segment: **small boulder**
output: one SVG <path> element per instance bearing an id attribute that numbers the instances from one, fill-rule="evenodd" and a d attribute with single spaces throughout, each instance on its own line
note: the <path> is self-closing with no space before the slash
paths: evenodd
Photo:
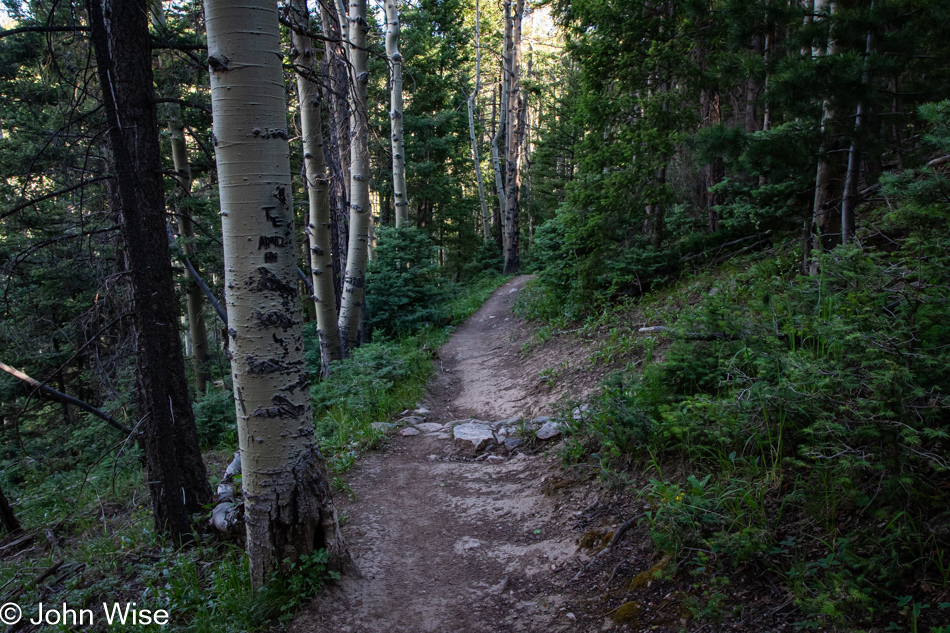
<path id="1" fill-rule="evenodd" d="M 536 437 L 540 440 L 547 440 L 552 439 L 561 435 L 561 426 L 556 422 L 546 422 L 536 433 Z"/>
<path id="2" fill-rule="evenodd" d="M 510 452 L 524 445 L 524 440 L 520 438 L 514 437 L 509 437 L 503 441 L 503 446 L 506 451 Z"/>
<path id="3" fill-rule="evenodd" d="M 371 424 L 371 427 L 377 430 L 381 431 L 385 433 L 389 433 L 395 430 L 395 425 L 387 422 L 375 422 Z"/>
<path id="4" fill-rule="evenodd" d="M 533 428 L 538 429 L 550 422 L 551 418 L 548 416 L 540 416 L 530 420 L 530 424 Z"/>
<path id="5" fill-rule="evenodd" d="M 422 423 L 418 423 L 414 427 L 420 431 L 428 433 L 440 431 L 442 429 L 442 425 L 437 423 L 427 422 Z"/>
<path id="6" fill-rule="evenodd" d="M 420 431 L 412 427 L 408 427 L 400 430 L 399 434 L 404 437 L 420 435 Z"/>
<path id="7" fill-rule="evenodd" d="M 484 423 L 473 422 L 456 425 L 453 430 L 454 443 L 457 448 L 463 451 L 476 453 L 484 449 L 489 445 L 495 442 L 495 438 L 489 425 Z"/>
<path id="8" fill-rule="evenodd" d="M 424 407 L 420 407 L 415 410 L 412 413 L 414 416 L 425 417 L 431 413 L 431 411 Z"/>
<path id="9" fill-rule="evenodd" d="M 584 413 L 590 410 L 590 404 L 583 404 L 582 406 L 576 407 L 572 410 L 572 418 L 575 420 L 581 420 Z"/>
<path id="10" fill-rule="evenodd" d="M 396 421 L 396 424 L 402 426 L 412 426 L 423 422 L 425 420 L 423 418 L 416 416 L 407 416 L 401 418 Z"/>

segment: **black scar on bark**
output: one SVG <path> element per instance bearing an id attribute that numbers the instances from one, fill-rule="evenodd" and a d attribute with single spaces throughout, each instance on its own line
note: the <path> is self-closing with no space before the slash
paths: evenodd
<path id="1" fill-rule="evenodd" d="M 266 329 L 280 327 L 285 331 L 289 328 L 301 323 L 290 315 L 285 312 L 273 310 L 267 312 L 255 311 L 253 317 L 259 327 Z"/>
<path id="2" fill-rule="evenodd" d="M 263 374 L 292 371 L 293 365 L 287 365 L 274 358 L 263 359 L 259 359 L 251 355 L 246 355 L 247 373 L 252 375 L 259 374 Z"/>
<path id="3" fill-rule="evenodd" d="M 306 412 L 307 406 L 303 404 L 296 405 L 286 397 L 279 395 L 272 396 L 273 407 L 263 408 L 257 408 L 253 413 L 254 416 L 270 418 L 294 418 L 299 417 Z"/>
<path id="4" fill-rule="evenodd" d="M 253 281 L 253 277 L 248 278 L 246 282 L 251 290 L 262 291 L 274 291 L 281 295 L 281 303 L 284 310 L 289 311 L 293 308 L 297 293 L 297 289 L 295 285 L 288 284 L 279 279 L 271 270 L 265 267 L 259 267 L 257 270 L 260 276 L 255 285 Z"/>
<path id="5" fill-rule="evenodd" d="M 287 391 L 293 396 L 297 388 L 304 389 L 309 387 L 309 378 L 308 373 L 304 372 L 298 375 L 298 380 L 294 383 L 289 384 L 285 387 L 281 388 L 281 391 Z"/>

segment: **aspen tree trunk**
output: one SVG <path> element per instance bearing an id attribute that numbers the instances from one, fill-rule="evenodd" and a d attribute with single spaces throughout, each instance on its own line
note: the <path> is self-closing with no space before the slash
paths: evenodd
<path id="1" fill-rule="evenodd" d="M 504 54 L 502 57 L 500 91 L 498 114 L 498 124 L 491 141 L 491 153 L 498 204 L 498 221 L 497 221 L 499 249 L 504 253 L 507 241 L 504 226 L 507 202 L 502 175 L 499 146 L 505 136 L 505 131 L 507 123 L 507 91 L 508 73 Z"/>
<path id="2" fill-rule="evenodd" d="M 482 215 L 483 231 L 484 240 L 487 242 L 491 240 L 490 227 L 490 221 L 483 181 L 474 117 L 476 102 L 480 87 L 480 11 L 479 0 L 476 0 L 475 5 L 476 62 L 475 79 L 473 90 L 467 101 L 469 129 L 473 152 L 473 157 L 479 198 Z"/>
<path id="3" fill-rule="evenodd" d="M 309 239 L 311 273 L 314 292 L 313 297 L 321 355 L 321 376 L 329 376 L 329 363 L 341 358 L 331 251 L 331 225 L 326 157 L 324 147 L 321 107 L 316 76 L 316 50 L 311 39 L 303 34 L 310 23 L 306 0 L 293 0 L 290 9 L 291 22 L 298 30 L 291 31 L 297 74 L 296 83 L 301 122 L 306 186 L 309 204 L 309 221 L 305 232 Z"/>
<path id="4" fill-rule="evenodd" d="M 353 80 L 351 115 L 350 122 L 352 137 L 350 145 L 350 215 L 347 263 L 339 321 L 343 357 L 359 345 L 360 318 L 364 292 L 370 221 L 369 178 L 370 170 L 368 144 L 367 94 L 368 78 L 366 43 L 369 26 L 366 20 L 366 0 L 351 0 L 349 19 L 349 33 L 351 45 L 349 55 Z"/>
<path id="5" fill-rule="evenodd" d="M 854 236 L 855 228 L 854 210 L 857 200 L 857 188 L 859 176 L 861 149 L 859 135 L 864 124 L 865 114 L 865 103 L 861 100 L 858 102 L 853 134 L 848 156 L 848 161 L 841 208 L 842 244 L 848 244 Z M 869 57 L 873 47 L 872 34 L 869 28 L 867 35 L 861 82 L 864 86 L 869 82 L 868 69 Z M 872 0 L 869 11 L 873 11 L 874 4 Z"/>
<path id="6" fill-rule="evenodd" d="M 835 219 L 834 207 L 833 176 L 834 169 L 826 151 L 828 147 L 823 143 L 819 150 L 819 159 L 816 176 L 812 221 L 814 231 L 813 248 L 817 250 L 831 248 L 836 240 L 830 234 L 834 232 L 833 223 Z M 825 136 L 834 116 L 830 102 L 826 98 L 822 105 L 821 134 Z M 835 12 L 834 2 L 827 0 L 815 0 L 814 7 L 815 14 L 827 12 L 829 17 Z M 836 51 L 836 45 L 832 33 L 825 51 L 819 49 L 813 50 L 813 55 L 833 55 Z M 812 274 L 817 273 L 817 266 L 812 265 Z"/>
<path id="7" fill-rule="evenodd" d="M 140 428 L 139 440 L 145 452 L 148 485 L 156 531 L 179 543 L 193 540 L 189 515 L 199 511 L 210 501 L 211 491 L 201 456 L 185 372 L 178 327 L 178 316 L 167 236 L 158 126 L 148 29 L 149 14 L 147 0 L 88 0 L 86 4 L 108 126 L 109 145 L 116 178 L 114 192 L 132 297 L 135 334 L 136 395 Z"/>
<path id="8" fill-rule="evenodd" d="M 352 564 L 339 528 L 328 480 L 314 432 L 301 328 L 302 313 L 297 284 L 289 153 L 277 5 L 267 0 L 246 0 L 238 4 L 223 0 L 207 0 L 205 4 L 213 112 L 213 130 L 219 180 L 232 372 L 240 444 L 245 506 L 246 543 L 253 585 L 261 587 L 274 570 L 320 547 L 328 551 L 330 568 L 345 569 Z"/>
<path id="9" fill-rule="evenodd" d="M 403 92 L 402 69 L 403 59 L 398 48 L 400 25 L 396 0 L 386 0 L 385 7 L 387 26 L 385 41 L 386 51 L 392 68 L 391 87 L 391 108 L 390 112 L 393 185 L 395 204 L 395 226 L 398 228 L 408 224 L 408 201 L 406 183 L 406 172 L 403 129 Z"/>
<path id="10" fill-rule="evenodd" d="M 196 389 L 198 393 L 205 394 L 210 377 L 210 371 L 208 363 L 208 340 L 206 326 L 204 322 L 202 292 L 192 274 L 186 268 L 184 288 L 186 296 L 186 307 L 188 326 L 188 336 L 186 342 L 186 355 L 191 356 L 194 368 Z M 192 174 L 184 137 L 181 106 L 177 103 L 170 103 L 165 106 L 166 122 L 170 140 L 171 151 L 177 182 L 181 190 L 181 196 L 186 197 L 190 195 L 192 187 Z M 179 233 L 185 241 L 184 250 L 187 257 L 193 262 L 197 253 L 196 247 L 191 241 L 195 236 L 192 216 L 179 205 L 178 212 L 178 221 Z M 165 14 L 160 2 L 151 7 L 151 16 L 154 24 L 161 30 L 165 25 Z"/>
<path id="11" fill-rule="evenodd" d="M 205 394 L 210 377 L 210 370 L 208 360 L 208 342 L 201 288 L 187 269 L 185 273 L 186 281 L 185 286 L 188 329 L 195 375 L 195 385 L 198 393 Z M 181 108 L 178 103 L 169 104 L 167 120 L 176 178 L 185 196 L 190 195 L 192 180 L 181 120 Z M 192 241 L 195 236 L 193 220 L 188 210 L 179 207 L 178 225 L 180 234 L 185 241 L 184 250 L 187 257 L 194 262 L 198 250 Z"/>
<path id="12" fill-rule="evenodd" d="M 329 106 L 328 112 L 329 152 L 325 152 L 330 178 L 331 200 L 331 246 L 333 270 L 333 279 L 337 313 L 340 309 L 346 260 L 348 197 L 349 178 L 348 174 L 349 148 L 349 116 L 347 97 L 349 88 L 346 47 L 344 43 L 324 41 L 324 65 L 326 81 L 323 92 L 325 99 Z M 343 25 L 347 24 L 344 15 L 342 21 L 334 2 L 319 2 L 324 33 L 331 39 L 344 39 Z"/>
<path id="13" fill-rule="evenodd" d="M 506 143 L 507 147 L 506 166 L 507 176 L 506 181 L 507 193 L 506 198 L 504 270 L 505 274 L 515 274 L 519 267 L 519 228 L 521 173 L 521 151 L 524 123 L 521 116 L 522 105 L 520 87 L 520 51 L 524 0 L 517 0 L 511 19 L 511 35 L 508 41 L 508 55 L 510 67 L 510 79 L 507 104 L 509 127 Z M 510 12 L 510 0 L 506 5 L 506 13 Z"/>

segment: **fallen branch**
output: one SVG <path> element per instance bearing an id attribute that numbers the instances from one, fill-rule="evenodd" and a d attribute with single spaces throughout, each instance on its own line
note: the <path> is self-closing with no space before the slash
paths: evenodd
<path id="1" fill-rule="evenodd" d="M 30 385 L 51 399 L 68 404 L 71 404 L 100 418 L 118 430 L 128 435 L 132 433 L 132 430 L 99 409 L 85 402 L 62 393 L 40 382 L 26 374 L 4 363 L 0 362 L 0 369 Z"/>
<path id="2" fill-rule="evenodd" d="M 571 580 L 572 583 L 577 580 L 586 572 L 590 569 L 595 562 L 608 552 L 612 550 L 620 541 L 625 534 L 635 523 L 640 518 L 639 515 L 633 517 L 620 526 L 611 539 L 607 546 L 591 559 Z"/>

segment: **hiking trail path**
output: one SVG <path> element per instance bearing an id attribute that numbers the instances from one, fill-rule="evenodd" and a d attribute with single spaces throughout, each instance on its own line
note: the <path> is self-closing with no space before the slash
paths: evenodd
<path id="1" fill-rule="evenodd" d="M 502 455 L 482 453 L 475 459 L 456 448 L 448 422 L 473 418 L 488 422 L 549 413 L 549 393 L 538 389 L 538 370 L 526 367 L 518 352 L 533 330 L 512 313 L 511 307 L 529 276 L 519 276 L 500 286 L 474 315 L 457 329 L 435 358 L 435 373 L 420 404 L 424 417 L 417 435 L 403 436 L 397 431 L 383 449 L 366 454 L 345 478 L 353 494 L 336 494 L 347 542 L 363 577 L 346 576 L 318 596 L 287 628 L 294 633 L 476 632 L 589 630 L 571 610 L 571 578 L 590 558 L 578 549 L 576 526 L 571 525 L 599 494 L 591 484 L 563 486 L 557 458 L 540 446 L 527 445 Z"/>

